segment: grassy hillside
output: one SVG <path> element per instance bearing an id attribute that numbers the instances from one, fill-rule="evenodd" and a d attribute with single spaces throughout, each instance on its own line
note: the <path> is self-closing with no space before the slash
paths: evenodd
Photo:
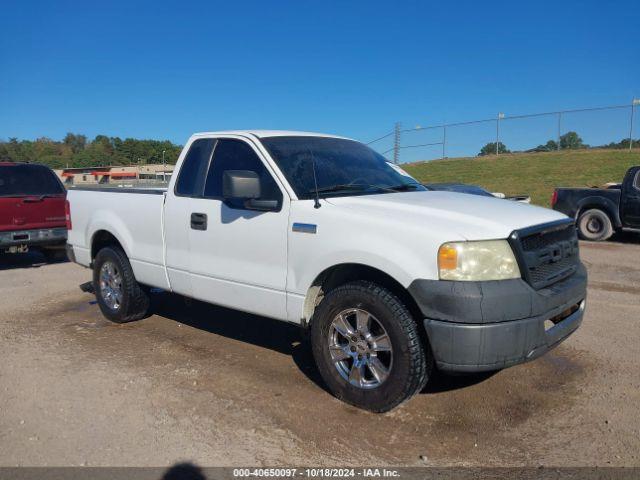
<path id="1" fill-rule="evenodd" d="M 600 185 L 607 182 L 620 182 L 628 167 L 640 164 L 640 148 L 630 152 L 626 150 L 601 150 L 597 149 L 538 153 L 505 154 L 498 156 L 492 156 L 429 161 L 402 165 L 402 167 L 419 180 L 426 183 L 455 182 L 479 185 L 489 190 L 511 194 L 530 194 L 533 202 L 548 207 L 553 189 L 560 186 L 587 186 Z"/>

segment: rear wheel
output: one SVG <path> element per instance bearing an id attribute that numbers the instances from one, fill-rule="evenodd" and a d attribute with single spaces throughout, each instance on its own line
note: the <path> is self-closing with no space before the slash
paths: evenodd
<path id="1" fill-rule="evenodd" d="M 604 241 L 611 237 L 613 233 L 613 226 L 610 218 L 605 212 L 599 209 L 590 209 L 583 212 L 578 219 L 578 231 L 581 238 L 586 240 L 595 241 Z"/>
<path id="2" fill-rule="evenodd" d="M 104 316 L 115 323 L 124 323 L 140 319 L 146 316 L 149 308 L 149 298 L 147 293 L 135 279 L 131 266 L 124 252 L 119 247 L 107 247 L 100 250 L 94 259 L 93 284 L 95 293 L 98 304 Z"/>
<path id="3" fill-rule="evenodd" d="M 314 357 L 320 373 L 330 390 L 337 398 L 361 408 L 376 412 L 384 412 L 390 410 L 421 390 L 427 382 L 433 363 L 428 345 L 424 345 L 418 331 L 418 326 L 404 304 L 388 290 L 370 282 L 359 281 L 346 284 L 329 292 L 317 308 L 311 323 L 311 338 Z"/>

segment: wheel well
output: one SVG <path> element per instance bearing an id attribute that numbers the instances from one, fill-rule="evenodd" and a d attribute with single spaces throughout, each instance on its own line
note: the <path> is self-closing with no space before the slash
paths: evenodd
<path id="1" fill-rule="evenodd" d="M 93 260 L 99 251 L 103 248 L 109 246 L 119 246 L 122 250 L 122 246 L 115 236 L 109 232 L 105 230 L 99 230 L 93 235 L 91 247 L 91 259 Z"/>
<path id="2" fill-rule="evenodd" d="M 577 212 L 577 217 L 578 217 L 586 211 L 588 210 L 595 209 L 603 211 L 605 213 L 609 214 L 606 208 L 601 205 L 595 204 L 589 204 L 580 207 Z"/>
<path id="3" fill-rule="evenodd" d="M 576 220 L 576 225 L 582 214 L 587 211 L 593 209 L 599 210 L 604 213 L 608 217 L 611 222 L 612 226 L 616 226 L 617 223 L 615 218 L 606 206 L 597 204 L 591 204 L 580 207 L 577 212 L 575 222 Z"/>
<path id="4" fill-rule="evenodd" d="M 393 293 L 406 305 L 410 312 L 417 321 L 421 318 L 421 313 L 417 304 L 409 292 L 399 282 L 389 275 L 382 271 L 366 265 L 358 264 L 340 264 L 327 269 L 317 276 L 308 291 L 305 299 L 304 308 L 304 322 L 308 325 L 311 321 L 315 309 L 320 303 L 326 293 L 340 286 L 352 281 L 363 280 L 372 282 L 385 288 Z"/>

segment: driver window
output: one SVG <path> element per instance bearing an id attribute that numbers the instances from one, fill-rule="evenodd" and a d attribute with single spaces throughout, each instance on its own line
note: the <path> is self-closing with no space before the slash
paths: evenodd
<path id="1" fill-rule="evenodd" d="M 282 201 L 282 194 L 275 181 L 253 149 L 244 141 L 233 139 L 219 139 L 215 148 L 205 183 L 204 196 L 208 198 L 223 199 L 223 172 L 227 170 L 250 170 L 257 173 L 261 182 L 261 190 L 262 194 L 261 199 Z"/>

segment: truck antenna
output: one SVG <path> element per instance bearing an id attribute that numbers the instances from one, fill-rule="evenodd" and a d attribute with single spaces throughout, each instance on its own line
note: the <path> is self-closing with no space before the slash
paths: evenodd
<path id="1" fill-rule="evenodd" d="M 311 156 L 313 174 L 315 191 L 314 206 L 315 210 L 321 207 L 321 204 L 319 200 L 319 195 L 317 181 L 316 173 L 315 158 L 311 149 L 309 149 L 309 152 Z"/>

